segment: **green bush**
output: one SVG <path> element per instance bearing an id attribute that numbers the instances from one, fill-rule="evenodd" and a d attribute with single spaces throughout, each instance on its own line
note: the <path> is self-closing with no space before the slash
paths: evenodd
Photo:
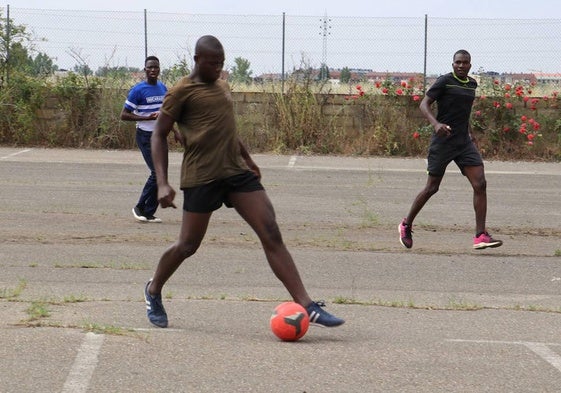
<path id="1" fill-rule="evenodd" d="M 338 153 L 340 148 L 337 142 L 339 134 L 331 116 L 324 116 L 325 107 L 329 104 L 326 98 L 328 96 L 313 93 L 310 84 L 316 83 L 308 78 L 302 81 L 292 78 L 287 82 L 287 92 L 274 94 L 274 101 L 270 115 L 273 119 L 271 129 L 269 133 L 275 151 L 299 151 L 305 153 Z"/>
<path id="2" fill-rule="evenodd" d="M 66 114 L 65 132 L 61 136 L 59 143 L 63 146 L 105 148 L 130 148 L 134 146 L 134 122 L 120 122 L 120 114 L 127 92 L 125 85 L 126 81 L 118 77 L 112 78 L 102 78 L 81 76 L 72 72 L 68 76 L 60 79 L 53 92 L 58 101 L 60 107 Z"/>
<path id="3" fill-rule="evenodd" d="M 14 145 L 31 145 L 53 147 L 124 148 L 131 148 L 135 146 L 134 135 L 134 122 L 121 122 L 120 113 L 131 81 L 114 78 L 100 78 L 70 73 L 65 77 L 38 78 L 19 73 L 13 73 L 9 85 L 0 88 L 0 143 Z"/>
<path id="4" fill-rule="evenodd" d="M 11 85 L 0 88 L 0 142 L 4 144 L 14 144 L 21 145 L 38 144 L 46 130 L 41 129 L 36 120 L 36 112 L 41 108 L 44 103 L 49 90 L 49 86 L 44 80 L 40 80 L 20 73 L 13 73 Z"/>

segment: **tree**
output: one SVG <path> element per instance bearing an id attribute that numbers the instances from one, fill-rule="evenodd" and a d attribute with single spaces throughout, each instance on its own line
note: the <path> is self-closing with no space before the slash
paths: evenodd
<path id="1" fill-rule="evenodd" d="M 340 76 L 340 82 L 343 83 L 349 83 L 349 82 L 351 78 L 351 73 L 348 67 L 344 67 L 341 71 Z"/>
<path id="2" fill-rule="evenodd" d="M 42 53 L 38 53 L 33 59 L 30 55 L 28 59 L 30 66 L 30 71 L 32 75 L 37 76 L 43 76 L 50 75 L 54 73 L 54 71 L 58 70 L 58 66 L 54 64 L 52 59 L 47 54 L 40 52 Z"/>
<path id="3" fill-rule="evenodd" d="M 96 76 L 105 77 L 120 78 L 124 78 L 129 77 L 133 73 L 137 73 L 141 71 L 138 67 L 133 67 L 119 66 L 113 67 L 103 66 L 99 67 L 95 73 Z"/>
<path id="4" fill-rule="evenodd" d="M 178 62 L 174 64 L 168 68 L 162 70 L 161 74 L 161 78 L 163 82 L 169 85 L 173 84 L 181 78 L 190 74 L 192 68 L 192 64 L 184 55 L 183 57 L 178 57 Z"/>
<path id="5" fill-rule="evenodd" d="M 30 53 L 36 53 L 33 47 L 31 36 L 27 31 L 25 25 L 17 25 L 11 18 L 6 22 L 2 15 L 0 8 L 0 71 L 1 75 L 8 77 L 10 72 L 21 72 L 35 76 L 52 74 L 58 67 L 53 64 L 53 60 L 46 54 L 40 51 L 34 58 Z"/>
<path id="6" fill-rule="evenodd" d="M 329 67 L 324 63 L 323 63 L 320 68 L 318 78 L 320 80 L 326 80 L 330 78 L 330 74 Z"/>
<path id="7" fill-rule="evenodd" d="M 248 60 L 241 57 L 235 57 L 234 61 L 236 65 L 232 67 L 231 72 L 231 77 L 233 82 L 244 83 L 249 84 L 252 80 L 250 67 L 251 63 Z"/>
<path id="8" fill-rule="evenodd" d="M 90 67 L 86 64 L 77 64 L 73 67 L 73 71 L 77 74 L 87 77 L 88 76 L 93 75 L 93 72 Z"/>
<path id="9" fill-rule="evenodd" d="M 5 66 L 12 70 L 16 70 L 25 73 L 29 73 L 31 70 L 28 51 L 24 46 L 22 42 L 15 42 L 10 44 L 10 48 L 9 52 Z"/>
<path id="10" fill-rule="evenodd" d="M 12 19 L 8 19 L 7 26 L 0 8 L 0 72 L 2 76 L 6 76 L 10 69 L 20 69 L 21 65 L 26 65 L 28 56 L 27 46 L 29 45 L 30 40 L 30 36 L 24 25 L 15 25 Z"/>

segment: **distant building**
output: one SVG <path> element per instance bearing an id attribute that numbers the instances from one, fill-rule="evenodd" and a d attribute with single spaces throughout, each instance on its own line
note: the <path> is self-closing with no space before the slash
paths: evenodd
<path id="1" fill-rule="evenodd" d="M 545 73 L 537 72 L 535 73 L 534 73 L 537 83 L 545 84 L 550 83 L 560 83 L 561 81 L 561 73 Z"/>
<path id="2" fill-rule="evenodd" d="M 383 72 L 375 71 L 368 69 L 349 69 L 350 75 L 350 83 L 371 82 L 371 83 L 389 81 L 395 84 L 414 81 L 417 88 L 419 83 L 425 81 L 427 88 L 435 82 L 439 75 L 427 75 L 425 79 L 422 73 L 414 72 L 393 72 L 389 71 Z M 540 72 L 528 73 L 501 73 L 493 71 L 488 71 L 472 75 L 478 80 L 483 77 L 494 78 L 502 83 L 517 84 L 515 83 L 546 84 L 557 83 L 561 84 L 561 73 L 544 73 Z M 310 68 L 305 70 L 296 70 L 290 75 L 302 79 L 307 77 L 314 79 L 319 75 L 319 70 Z M 276 74 L 271 73 L 261 75 L 255 79 L 261 82 L 268 81 L 280 81 L 282 76 L 280 73 Z M 339 85 L 342 69 L 330 69 L 330 75 L 329 82 L 333 85 Z"/>
<path id="3" fill-rule="evenodd" d="M 496 74 L 495 78 L 504 83 L 508 83 L 512 84 L 519 83 L 537 83 L 537 79 L 535 74 L 531 73 L 504 73 L 502 74 Z"/>
<path id="4" fill-rule="evenodd" d="M 264 73 L 255 78 L 256 82 L 273 81 L 278 81 L 282 80 L 282 73 Z"/>
<path id="5" fill-rule="evenodd" d="M 405 72 L 378 72 L 368 69 L 350 69 L 351 78 L 351 82 L 367 81 L 372 82 L 389 80 L 394 83 L 400 83 L 401 81 L 418 80 L 422 79 L 423 75 L 421 73 Z M 341 70 L 337 69 L 338 70 L 330 70 L 330 75 L 332 79 L 340 79 Z"/>
<path id="6" fill-rule="evenodd" d="M 66 77 L 68 75 L 69 71 L 66 69 L 57 69 L 59 70 L 55 70 L 54 73 L 55 77 Z"/>

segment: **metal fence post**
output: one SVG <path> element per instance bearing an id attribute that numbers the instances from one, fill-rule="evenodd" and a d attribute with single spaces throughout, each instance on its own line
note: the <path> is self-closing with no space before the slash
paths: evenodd
<path id="1" fill-rule="evenodd" d="M 148 10 L 144 9 L 144 42 L 145 54 L 144 58 L 146 59 L 148 56 L 148 42 L 147 23 L 147 11 Z"/>
<path id="2" fill-rule="evenodd" d="M 424 35 L 424 59 L 423 80 L 423 94 L 424 96 L 426 91 L 427 71 L 427 54 L 428 32 L 428 16 L 429 15 L 425 14 Z"/>
<path id="3" fill-rule="evenodd" d="M 284 94 L 285 71 L 285 12 L 283 12 L 282 23 L 282 52 L 281 56 L 282 60 L 281 69 L 281 93 Z"/>
<path id="4" fill-rule="evenodd" d="M 10 36 L 11 32 L 10 19 L 10 7 L 11 6 L 7 5 L 6 24 L 6 62 L 5 67 L 6 65 L 6 85 L 9 85 L 10 73 Z"/>

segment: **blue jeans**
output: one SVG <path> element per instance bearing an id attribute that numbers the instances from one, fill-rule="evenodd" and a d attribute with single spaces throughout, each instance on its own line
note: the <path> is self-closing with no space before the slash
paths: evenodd
<path id="1" fill-rule="evenodd" d="M 137 128 L 136 133 L 136 142 L 150 171 L 150 175 L 147 180 L 143 189 L 139 200 L 136 206 L 140 209 L 144 216 L 149 217 L 154 215 L 158 207 L 156 175 L 151 153 L 151 138 L 152 132 L 148 132 Z"/>

